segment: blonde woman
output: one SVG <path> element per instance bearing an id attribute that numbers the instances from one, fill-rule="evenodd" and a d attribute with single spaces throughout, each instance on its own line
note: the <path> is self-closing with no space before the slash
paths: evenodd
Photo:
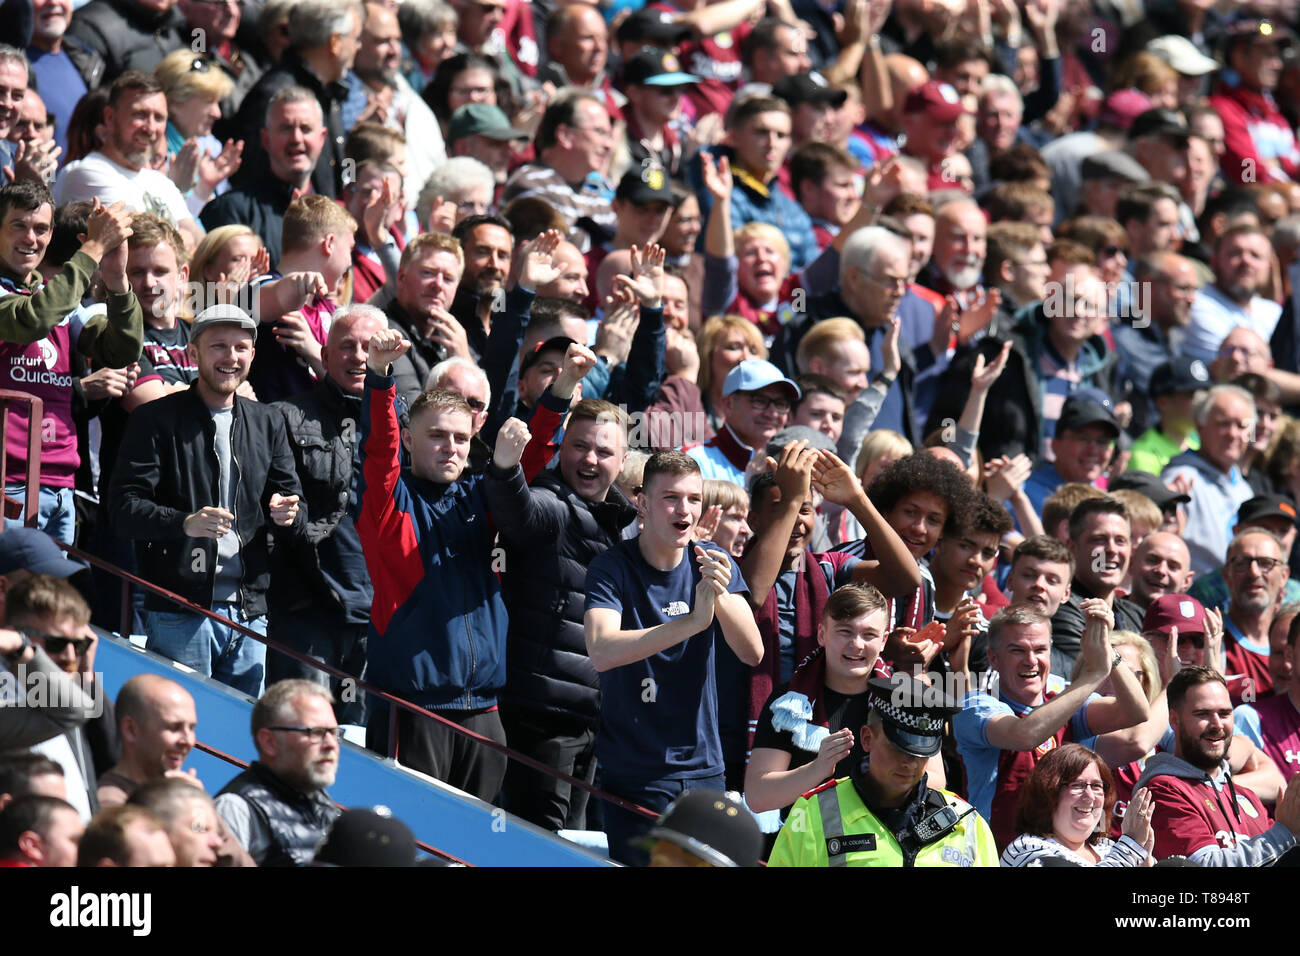
<path id="1" fill-rule="evenodd" d="M 194 315 L 213 304 L 224 303 L 238 304 L 239 292 L 254 279 L 269 272 L 269 257 L 260 237 L 248 226 L 234 224 L 218 227 L 207 233 L 196 249 L 190 263 L 190 277 L 194 299 Z"/>
<path id="2" fill-rule="evenodd" d="M 212 135 L 213 124 L 221 117 L 220 101 L 232 93 L 233 83 L 217 61 L 205 54 L 182 49 L 166 56 L 154 71 L 165 93 L 168 110 L 166 141 L 169 162 L 168 174 L 185 196 L 188 209 L 197 218 L 204 205 L 217 195 L 228 190 L 228 179 L 240 166 L 244 143 L 227 140 L 224 145 Z"/>

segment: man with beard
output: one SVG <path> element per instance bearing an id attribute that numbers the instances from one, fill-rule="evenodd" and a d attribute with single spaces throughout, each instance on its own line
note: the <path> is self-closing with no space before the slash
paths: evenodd
<path id="1" fill-rule="evenodd" d="M 406 145 L 405 194 L 415 197 L 429 177 L 446 159 L 446 150 L 441 129 L 432 111 L 401 73 L 402 39 L 395 7 L 366 2 L 364 24 L 353 66 L 353 75 L 346 78 L 351 86 L 356 79 L 364 90 L 373 110 L 371 118 L 404 134 Z"/>
<path id="2" fill-rule="evenodd" d="M 1132 559 L 1132 586 L 1129 597 L 1133 603 L 1145 611 L 1155 600 L 1166 595 L 1186 593 L 1194 576 L 1190 566 L 1190 554 L 1181 537 L 1173 533 L 1158 531 L 1146 536 L 1135 550 Z"/>
<path id="3" fill-rule="evenodd" d="M 339 728 L 332 709 L 332 699 L 329 690 L 309 681 L 287 680 L 273 684 L 254 706 L 251 724 L 258 759 L 224 787 L 215 800 L 216 808 L 236 838 L 259 866 L 306 866 L 310 860 L 341 811 L 324 790 L 335 782 L 340 752 Z"/>
<path id="4" fill-rule="evenodd" d="M 1293 846 L 1300 828 L 1300 787 L 1289 787 L 1276 808 L 1276 822 L 1270 826 L 1268 814 L 1255 792 L 1234 784 L 1226 758 L 1233 734 L 1233 712 L 1225 678 L 1211 667 L 1195 666 L 1181 668 L 1166 688 L 1175 752 L 1152 755 L 1134 789 L 1146 788 L 1155 804 L 1153 819 L 1155 838 L 1154 857 L 1184 856 L 1200 866 L 1260 866 L 1270 864 Z"/>
<path id="5" fill-rule="evenodd" d="M 501 311 L 506 280 L 511 267 L 514 245 L 508 222 L 497 215 L 474 215 L 463 220 L 454 228 L 452 236 L 460 242 L 464 257 L 464 270 L 449 310 L 464 328 L 472 358 L 481 361 L 486 350 L 494 313 Z"/>
<path id="6" fill-rule="evenodd" d="M 963 309 L 971 305 L 981 280 L 987 246 L 987 220 L 981 208 L 972 200 L 961 199 L 945 203 L 936 210 L 934 243 L 929 264 L 918 276 L 918 282 L 942 295 L 955 295 Z"/>
<path id="7" fill-rule="evenodd" d="M 98 199 L 107 204 L 122 200 L 132 211 L 153 213 L 167 220 L 184 234 L 189 245 L 196 245 L 204 233 L 189 211 L 182 193 L 167 175 L 152 168 L 151 163 L 167 123 L 167 101 L 159 81 L 151 74 L 132 71 L 123 74 L 113 82 L 104 111 L 105 138 L 101 148 L 62 168 L 56 188 L 58 203 Z"/>
<path id="8" fill-rule="evenodd" d="M 1202 287 L 1194 300 L 1182 352 L 1209 364 L 1217 357 L 1223 341 L 1236 326 L 1249 326 L 1266 341 L 1270 339 L 1278 323 L 1282 308 L 1277 302 L 1259 294 L 1270 284 L 1273 252 L 1268 236 L 1257 226 L 1246 224 L 1227 229 L 1216 243 L 1211 263 L 1215 278 L 1213 282 Z"/>
<path id="9" fill-rule="evenodd" d="M 269 531 L 285 537 L 305 533 L 306 517 L 298 505 L 301 492 L 282 416 L 276 410 L 236 395 L 252 364 L 257 322 L 237 307 L 218 304 L 201 312 L 193 324 L 189 349 L 199 374 L 192 387 L 148 403 L 131 416 L 110 493 L 113 521 L 120 534 L 149 544 L 136 547 L 142 575 L 237 624 L 265 634 Z M 254 696 L 261 693 L 266 647 L 220 621 L 197 614 L 172 613 L 174 605 L 150 594 L 145 601 L 150 649 Z"/>
<path id="10" fill-rule="evenodd" d="M 1251 528 L 1236 535 L 1228 547 L 1224 567 L 1224 577 L 1229 589 L 1230 599 L 1224 617 L 1224 672 L 1234 704 L 1270 695 L 1273 689 L 1273 679 L 1268 664 L 1270 649 L 1269 633 L 1279 605 L 1278 599 L 1289 576 L 1287 554 L 1280 540 L 1263 528 Z"/>
<path id="11" fill-rule="evenodd" d="M 1239 470 L 1255 420 L 1255 405 L 1249 393 L 1235 385 L 1216 385 L 1206 391 L 1195 407 L 1195 420 L 1202 447 L 1198 450 L 1189 450 L 1173 458 L 1160 477 L 1168 485 L 1181 478 L 1190 481 L 1187 525 L 1184 537 L 1192 558 L 1192 570 L 1198 575 L 1208 575 L 1220 565 L 1227 548 L 1231 517 L 1254 494 Z"/>
<path id="12" fill-rule="evenodd" d="M 33 28 L 26 54 L 30 64 L 30 74 L 55 118 L 54 137 L 57 144 L 66 151 L 68 123 L 75 106 L 90 88 L 98 86 L 103 79 L 105 68 L 103 58 L 75 38 L 65 34 L 73 13 L 73 0 L 35 0 L 32 4 Z"/>
<path id="13" fill-rule="evenodd" d="M 1072 674 L 1087 621 L 1082 602 L 1097 598 L 1110 607 L 1118 630 L 1142 631 L 1143 610 L 1116 592 L 1127 575 L 1131 551 L 1131 527 L 1127 510 L 1121 502 L 1108 496 L 1083 501 L 1071 515 L 1069 524 L 1070 546 L 1074 554 L 1075 567 L 1070 596 L 1060 607 L 1052 619 L 1052 670 L 1063 677 Z"/>

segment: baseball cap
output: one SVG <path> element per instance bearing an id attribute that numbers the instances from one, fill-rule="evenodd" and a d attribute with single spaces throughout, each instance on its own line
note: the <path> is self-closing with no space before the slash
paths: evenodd
<path id="1" fill-rule="evenodd" d="M 1118 438 L 1121 430 L 1117 421 L 1109 409 L 1100 403 L 1087 399 L 1073 399 L 1066 403 L 1056 424 L 1055 437 L 1060 438 L 1067 430 L 1078 430 L 1093 424 L 1103 424 L 1113 433 L 1113 437 Z"/>
<path id="2" fill-rule="evenodd" d="M 576 344 L 574 340 L 566 336 L 554 336 L 536 345 L 534 350 L 524 355 L 520 363 L 519 375 L 522 375 L 538 362 L 544 353 L 557 351 L 562 354 L 567 353 L 569 345 Z"/>
<path id="3" fill-rule="evenodd" d="M 663 87 L 693 85 L 700 82 L 700 77 L 683 71 L 680 61 L 674 53 L 659 49 L 644 49 L 624 63 L 623 78 L 626 85 L 651 86 Z"/>
<path id="4" fill-rule="evenodd" d="M 631 202 L 636 205 L 646 205 L 660 201 L 674 206 L 674 199 L 667 173 L 662 167 L 655 165 L 645 165 L 630 170 L 620 179 L 614 198 Z"/>
<path id="5" fill-rule="evenodd" d="M 1224 38 L 1223 51 L 1225 56 L 1239 43 L 1250 42 L 1257 38 L 1262 38 L 1279 42 L 1284 45 L 1290 45 L 1294 38 L 1291 32 L 1286 26 L 1266 18 L 1244 18 L 1231 23 L 1228 27 Z"/>
<path id="6" fill-rule="evenodd" d="M 880 677 L 871 679 L 868 684 L 872 708 L 880 716 L 883 730 L 889 741 L 900 750 L 913 756 L 928 757 L 935 755 L 941 749 L 946 719 L 961 710 L 940 688 L 926 685 L 910 675 L 896 672 L 891 678 Z"/>
<path id="7" fill-rule="evenodd" d="M 722 793 L 704 790 L 690 790 L 676 798 L 644 838 L 636 842 L 645 848 L 659 840 L 670 843 L 717 867 L 757 867 L 762 850 L 763 836 L 753 815 L 745 806 Z"/>
<path id="8" fill-rule="evenodd" d="M 1126 152 L 1115 150 L 1109 150 L 1085 157 L 1081 167 L 1081 175 L 1084 182 L 1099 179 L 1119 179 L 1132 183 L 1144 183 L 1150 181 L 1150 175 L 1140 163 Z"/>
<path id="9" fill-rule="evenodd" d="M 615 36 L 616 41 L 621 44 L 640 41 L 662 47 L 671 47 L 690 39 L 694 33 L 693 27 L 677 22 L 671 13 L 647 7 L 643 7 L 628 15 L 618 27 Z"/>
<path id="10" fill-rule="evenodd" d="M 1180 503 L 1186 504 L 1191 501 L 1190 496 L 1169 489 L 1155 474 L 1137 470 L 1130 470 L 1110 480 L 1107 491 L 1128 490 L 1135 491 L 1147 497 L 1163 511 Z"/>
<path id="11" fill-rule="evenodd" d="M 739 363 L 729 372 L 724 381 L 722 392 L 723 397 L 739 392 L 754 392 L 774 384 L 785 384 L 792 393 L 793 400 L 797 400 L 803 396 L 796 383 L 784 376 L 776 366 L 769 362 L 759 359 L 749 359 Z"/>
<path id="12" fill-rule="evenodd" d="M 1177 627 L 1180 635 L 1189 634 L 1204 634 L 1206 609 L 1198 600 L 1186 594 L 1174 593 L 1164 595 L 1156 599 L 1147 609 L 1142 626 L 1143 633 L 1154 632 L 1168 636 L 1172 627 Z"/>
<path id="13" fill-rule="evenodd" d="M 1250 499 L 1241 505 L 1237 513 L 1237 527 L 1277 517 L 1292 524 L 1297 524 L 1297 507 L 1288 497 L 1275 494 L 1265 494 Z"/>
<path id="14" fill-rule="evenodd" d="M 87 570 L 86 566 L 67 557 L 51 536 L 37 529 L 23 526 L 11 528 L 0 534 L 0 575 L 17 570 L 25 570 L 35 574 L 47 574 L 66 579 L 77 573 Z"/>
<path id="15" fill-rule="evenodd" d="M 386 807 L 375 809 L 351 809 L 344 811 L 334 823 L 314 859 L 312 864 L 345 867 L 411 867 L 416 865 L 417 849 L 413 833 L 405 824 L 391 816 Z"/>
<path id="16" fill-rule="evenodd" d="M 1207 368 L 1202 360 L 1180 355 L 1160 365 L 1153 371 L 1149 387 L 1149 394 L 1153 398 L 1174 394 L 1193 392 L 1209 387 L 1211 383 L 1210 376 Z"/>
<path id="17" fill-rule="evenodd" d="M 907 114 L 924 113 L 932 120 L 939 122 L 954 122 L 965 112 L 960 96 L 954 87 L 947 83 L 931 80 L 910 92 L 905 99 L 903 112 Z"/>
<path id="18" fill-rule="evenodd" d="M 209 328 L 222 325 L 233 325 L 251 332 L 256 340 L 258 324 L 248 313 L 233 304 L 216 304 L 206 308 L 195 317 L 190 330 L 190 340 L 197 339 L 201 333 Z"/>
<path id="19" fill-rule="evenodd" d="M 783 100 L 793 108 L 801 103 L 828 104 L 838 109 L 847 100 L 847 91 L 832 88 L 821 74 L 814 71 L 785 76 L 772 87 L 772 94 Z"/>
<path id="20" fill-rule="evenodd" d="M 769 441 L 766 447 L 766 453 L 769 457 L 778 458 L 781 452 L 788 443 L 799 441 L 804 441 L 808 443 L 808 447 L 815 450 L 836 451 L 836 446 L 826 434 L 809 426 L 803 425 L 790 425 L 777 432 Z"/>
<path id="21" fill-rule="evenodd" d="M 508 141 L 529 139 L 529 133 L 512 127 L 504 111 L 495 105 L 486 103 L 471 103 L 459 107 L 453 114 L 449 124 L 447 141 L 449 144 L 473 135 L 480 135 L 499 141 Z"/>
<path id="22" fill-rule="evenodd" d="M 1152 136 L 1161 136 L 1186 142 L 1192 134 L 1183 115 L 1176 110 L 1165 108 L 1155 108 L 1147 110 L 1136 117 L 1129 128 L 1128 135 L 1130 140 Z"/>
<path id="23" fill-rule="evenodd" d="M 1111 93 L 1104 101 L 1098 117 L 1100 124 L 1128 130 L 1137 116 L 1150 109 L 1151 104 L 1148 96 L 1135 88 L 1126 88 Z"/>
<path id="24" fill-rule="evenodd" d="M 1220 70 L 1220 64 L 1214 59 L 1204 54 L 1189 40 L 1182 36 L 1171 34 L 1156 38 L 1147 44 L 1146 50 L 1161 58 L 1180 74 L 1195 76 L 1201 76 Z"/>

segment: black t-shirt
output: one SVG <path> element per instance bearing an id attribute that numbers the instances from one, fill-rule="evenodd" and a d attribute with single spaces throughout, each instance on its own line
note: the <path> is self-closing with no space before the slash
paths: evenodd
<path id="1" fill-rule="evenodd" d="M 837 764 L 834 774 L 836 780 L 848 776 L 851 769 L 865 758 L 861 745 L 861 728 L 865 724 L 870 707 L 868 693 L 849 696 L 824 688 L 829 733 L 834 733 L 846 727 L 854 732 L 854 745 L 850 753 Z M 791 731 L 778 731 L 773 725 L 772 704 L 788 691 L 786 686 L 772 693 L 765 703 L 757 724 L 753 746 L 784 751 L 790 755 L 790 770 L 796 769 L 813 762 L 817 752 L 804 750 L 796 745 Z"/>

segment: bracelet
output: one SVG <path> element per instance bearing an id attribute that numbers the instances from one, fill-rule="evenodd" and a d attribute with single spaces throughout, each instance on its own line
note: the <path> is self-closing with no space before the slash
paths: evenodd
<path id="1" fill-rule="evenodd" d="M 882 371 L 875 376 L 873 383 L 881 385 L 886 389 L 890 388 L 896 380 L 897 376 L 888 374 Z"/>

